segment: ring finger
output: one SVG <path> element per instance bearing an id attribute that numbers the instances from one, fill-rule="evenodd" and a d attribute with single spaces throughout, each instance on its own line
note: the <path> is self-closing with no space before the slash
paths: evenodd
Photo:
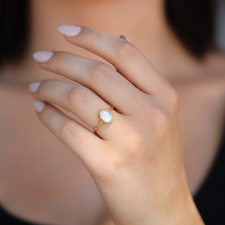
<path id="1" fill-rule="evenodd" d="M 100 122 L 99 114 L 100 110 L 104 109 L 108 110 L 110 109 L 110 105 L 104 101 L 102 99 L 89 89 L 79 84 L 75 84 L 63 82 L 58 80 L 46 80 L 44 81 L 39 81 L 35 82 L 30 85 L 30 90 L 35 98 L 55 104 L 62 107 L 78 116 L 81 120 L 94 129 Z M 111 139 L 115 137 L 115 134 L 118 134 L 119 123 L 121 127 L 122 115 L 117 112 L 114 109 L 112 113 L 115 120 L 113 120 L 113 126 L 111 123 L 103 124 L 95 131 L 101 138 L 106 139 L 110 138 Z"/>

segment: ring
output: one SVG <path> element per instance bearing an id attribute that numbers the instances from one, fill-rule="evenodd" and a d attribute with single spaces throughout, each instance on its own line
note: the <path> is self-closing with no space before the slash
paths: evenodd
<path id="1" fill-rule="evenodd" d="M 113 119 L 113 116 L 111 112 L 114 107 L 110 107 L 110 108 L 109 110 L 105 110 L 105 109 L 100 110 L 99 115 L 99 119 L 100 117 L 101 121 L 95 129 L 94 127 L 94 132 L 104 123 L 111 123 Z"/>

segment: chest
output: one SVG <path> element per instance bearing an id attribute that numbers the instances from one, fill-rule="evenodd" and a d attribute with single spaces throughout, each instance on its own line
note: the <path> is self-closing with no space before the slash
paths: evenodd
<path id="1" fill-rule="evenodd" d="M 222 140 L 222 133 L 225 126 L 225 84 L 224 79 L 220 80 L 211 80 L 198 84 L 199 83 L 180 85 L 174 85 L 174 86 L 178 93 L 180 101 L 180 112 L 183 128 L 183 155 L 186 174 L 189 187 L 193 197 L 199 189 L 206 178 L 214 162 L 219 150 L 219 146 Z"/>

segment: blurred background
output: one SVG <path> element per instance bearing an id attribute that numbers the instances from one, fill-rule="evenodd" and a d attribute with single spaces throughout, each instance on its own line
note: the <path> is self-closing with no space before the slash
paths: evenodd
<path id="1" fill-rule="evenodd" d="M 218 46 L 225 52 L 225 1 L 223 0 L 219 0 L 218 5 L 218 10 L 217 17 L 216 22 L 217 20 L 216 33 L 216 41 Z"/>
<path id="2" fill-rule="evenodd" d="M 33 112 L 34 111 L 31 102 L 31 97 L 26 85 L 26 91 L 19 92 L 16 88 L 8 89 L 0 89 L 0 112 L 3 116 L 0 115 L 0 128 L 6 127 L 13 128 L 7 130 L 10 141 L 6 140 L 4 150 L 0 156 L 0 162 L 1 172 L 6 171 L 3 177 L 7 182 L 3 185 L 0 179 L 0 197 L 5 194 L 5 198 L 2 197 L 2 206 L 13 214 L 21 216 L 27 220 L 41 221 L 54 220 L 58 222 L 77 219 L 81 223 L 69 223 L 82 225 L 90 223 L 99 214 L 99 218 L 105 216 L 105 207 L 96 187 L 90 175 L 79 159 L 74 156 L 65 146 L 44 128 Z M 194 111 L 193 108 L 198 109 L 196 105 L 200 106 L 202 102 L 206 104 L 208 108 L 212 108 L 208 101 L 203 101 L 208 96 L 203 93 L 209 93 L 212 103 L 213 98 L 217 99 L 214 89 L 205 88 L 206 90 L 193 85 L 190 89 L 187 84 L 187 89 L 180 90 L 180 94 L 183 94 L 183 99 L 188 99 L 186 108 L 183 106 L 184 117 L 187 118 L 186 127 L 193 126 L 196 131 L 197 124 L 200 128 L 204 123 L 195 124 L 193 118 L 189 117 L 193 110 L 193 115 L 197 116 L 203 112 Z M 71 49 L 79 55 L 87 57 L 94 58 L 92 54 L 84 51 L 76 46 L 72 46 L 68 43 L 64 42 L 58 47 L 57 40 L 64 40 L 61 34 L 57 32 L 56 25 L 62 23 L 70 22 L 70 18 L 66 18 L 61 21 L 62 17 L 56 18 L 56 20 L 48 30 L 49 34 L 55 34 L 55 38 L 48 43 L 37 46 L 32 50 L 50 50 L 47 44 L 51 44 L 59 48 L 54 50 L 69 50 Z M 215 34 L 216 45 L 225 52 L 225 0 L 218 0 L 216 19 L 216 36 Z M 12 80 L 17 84 L 21 81 L 29 81 L 29 74 L 33 65 L 37 68 L 34 72 L 40 71 L 42 77 L 37 77 L 40 79 L 46 76 L 50 77 L 47 71 L 43 71 L 36 66 L 36 62 L 30 57 L 30 66 L 27 70 L 27 64 L 21 71 L 22 76 L 18 78 L 12 76 Z M 93 25 L 98 24 L 101 29 L 107 32 L 108 28 L 100 23 L 101 19 L 95 21 L 85 20 L 84 17 L 94 18 L 88 10 L 81 18 L 82 22 Z M 48 6 L 40 17 L 44 22 L 42 25 L 46 23 L 43 18 L 53 18 L 54 15 L 48 13 Z M 186 144 L 192 140 L 194 144 L 196 139 L 202 136 L 204 141 L 208 139 L 199 132 L 199 136 L 193 135 L 193 139 L 186 139 Z M 37 39 L 51 39 L 51 35 L 46 35 L 45 31 L 39 34 Z M 18 146 L 13 136 L 18 136 L 18 143 L 21 137 L 21 145 Z M 96 9 L 100 1 L 96 0 L 93 7 Z M 4 138 L 2 130 L 6 133 L 4 129 L 0 129 L 0 136 Z M 193 171 L 195 172 L 191 163 L 189 175 Z M 124 26 L 131 23 L 124 19 Z M 209 109 L 203 111 L 204 115 L 208 115 L 212 118 L 211 114 L 204 113 Z M 0 149 L 3 145 L 3 138 L 0 141 Z M 200 162 L 202 162 L 202 156 L 200 151 L 199 154 Z M 188 105 L 188 104 L 197 100 L 195 105 Z M 194 163 L 199 167 L 199 162 L 193 160 Z M 129 36 L 126 32 L 120 33 L 118 28 L 118 34 L 125 34 Z M 52 78 L 57 78 L 57 74 L 52 74 Z M 89 0 L 88 3 L 93 4 L 94 0 Z M 196 150 L 201 149 L 196 143 Z M 75 14 L 73 9 L 71 9 L 71 15 Z M 112 18 L 118 20 L 114 13 Z M 191 155 L 191 159 L 196 159 L 197 157 Z M 136 42 L 144 49 L 140 42 Z M 210 129 L 204 130 L 211 130 L 212 126 L 209 123 Z M 112 12 L 120 14 L 117 10 Z M 27 138 L 27 134 L 31 136 L 32 138 Z M 43 1 L 47 5 L 49 1 Z M 60 1 L 64 4 L 68 1 Z M 215 222 L 212 224 L 224 224 Z M 36 13 L 35 18 L 40 16 Z M 102 0 L 105 4 L 108 1 Z M 32 123 L 32 133 L 30 131 Z M 0 225 L 2 224 L 0 215 Z M 13 146 L 8 147 L 9 143 Z M 213 194 L 210 198 L 214 199 Z M 37 0 L 36 3 L 42 2 Z M 138 1 L 136 5 L 140 5 Z M 94 57 L 98 60 L 98 56 Z"/>

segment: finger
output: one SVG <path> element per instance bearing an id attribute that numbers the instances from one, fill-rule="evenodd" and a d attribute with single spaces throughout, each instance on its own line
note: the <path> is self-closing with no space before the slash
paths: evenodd
<path id="1" fill-rule="evenodd" d="M 136 46 L 129 42 L 117 37 L 113 36 L 102 31 L 97 29 L 83 26 L 78 27 L 70 25 L 60 25 L 57 29 L 65 35 L 66 40 L 98 55 L 106 60 L 112 64 L 117 70 L 120 73 L 128 79 L 132 83 L 141 90 L 146 93 L 151 93 L 160 94 L 161 91 L 160 88 L 165 88 L 169 84 L 165 78 L 159 74 L 153 66 L 149 61 Z"/>
<path id="2" fill-rule="evenodd" d="M 111 106 L 102 100 L 102 99 L 89 89 L 79 84 L 73 84 L 60 81 L 56 80 L 46 80 L 44 81 L 39 81 L 35 82 L 30 85 L 30 89 L 34 97 L 46 102 L 46 101 L 57 105 L 62 107 L 78 116 L 81 120 L 94 129 L 100 122 L 99 114 L 100 110 L 104 109 L 109 110 Z M 119 127 L 121 127 L 121 123 L 122 119 L 120 114 L 113 110 L 113 121 L 110 123 L 103 124 L 98 128 L 96 132 L 101 138 L 106 140 L 109 139 L 117 138 Z"/>
<path id="3" fill-rule="evenodd" d="M 101 154 L 103 147 L 103 143 L 104 141 L 77 122 L 67 116 L 55 107 L 48 103 L 44 103 L 38 100 L 34 100 L 34 106 L 37 111 L 37 115 L 44 125 L 58 138 L 72 150 L 86 165 L 97 160 Z"/>
<path id="4" fill-rule="evenodd" d="M 138 89 L 125 78 L 122 76 L 111 67 L 105 63 L 68 53 L 62 52 L 55 52 L 54 54 L 50 52 L 41 52 L 43 51 L 35 53 L 35 59 L 40 61 L 43 57 L 41 56 L 48 54 L 52 54 L 50 60 L 39 65 L 43 68 L 62 75 L 71 79 L 91 89 L 106 102 L 110 105 L 114 107 L 120 112 L 124 114 L 132 114 L 135 110 L 141 99 L 143 99 L 143 95 L 147 95 Z"/>

